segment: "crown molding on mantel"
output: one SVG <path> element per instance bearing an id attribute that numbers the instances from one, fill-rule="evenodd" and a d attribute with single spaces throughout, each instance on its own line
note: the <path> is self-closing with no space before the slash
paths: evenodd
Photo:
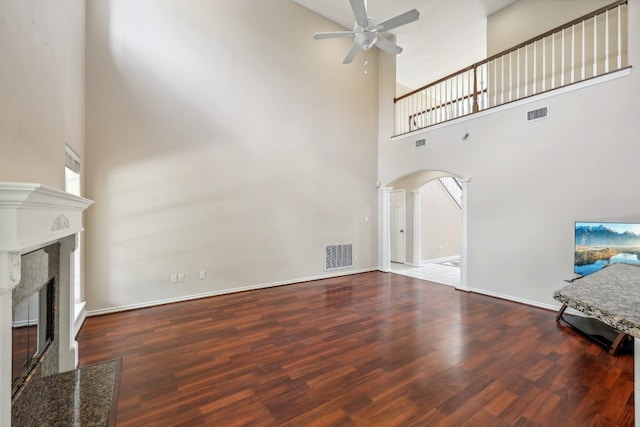
<path id="1" fill-rule="evenodd" d="M 0 182 L 0 209 L 11 208 L 17 209 L 21 208 L 36 209 L 50 209 L 63 208 L 69 210 L 84 210 L 93 203 L 93 201 L 82 197 L 76 196 L 66 192 L 39 184 L 33 183 L 22 183 Z"/>
<path id="2" fill-rule="evenodd" d="M 16 252 L 25 253 L 78 232 L 82 230 L 82 212 L 91 205 L 94 201 L 39 184 L 0 182 L 0 252 Z"/>

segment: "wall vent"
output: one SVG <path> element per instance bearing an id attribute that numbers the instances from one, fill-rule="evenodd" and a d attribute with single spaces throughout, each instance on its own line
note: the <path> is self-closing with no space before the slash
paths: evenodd
<path id="1" fill-rule="evenodd" d="M 525 121 L 529 122 L 537 120 L 544 119 L 548 117 L 548 107 L 544 107 L 533 110 L 527 112 L 527 120 Z"/>
<path id="2" fill-rule="evenodd" d="M 423 138 L 415 141 L 415 148 L 419 148 L 427 146 L 426 145 L 426 139 Z"/>
<path id="3" fill-rule="evenodd" d="M 353 256 L 352 243 L 347 244 L 340 244 L 328 245 L 326 246 L 325 263 L 325 270 L 333 270 L 352 267 L 353 265 Z"/>

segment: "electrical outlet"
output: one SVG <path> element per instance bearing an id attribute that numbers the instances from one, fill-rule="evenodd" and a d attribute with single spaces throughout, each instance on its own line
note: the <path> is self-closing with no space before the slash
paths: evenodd
<path id="1" fill-rule="evenodd" d="M 200 280 L 202 280 L 206 279 L 206 272 L 205 270 L 201 270 L 199 276 Z"/>
<path id="2" fill-rule="evenodd" d="M 179 273 L 177 274 L 178 282 L 184 282 L 185 280 L 185 274 L 183 273 Z"/>
<path id="3" fill-rule="evenodd" d="M 177 283 L 178 279 L 178 278 L 177 274 L 171 274 L 171 283 Z"/>

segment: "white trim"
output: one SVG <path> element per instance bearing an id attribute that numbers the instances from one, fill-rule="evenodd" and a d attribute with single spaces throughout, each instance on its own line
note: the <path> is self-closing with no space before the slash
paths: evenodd
<path id="1" fill-rule="evenodd" d="M 640 338 L 634 336 L 634 403 L 634 411 L 635 419 L 634 424 L 636 427 L 640 427 L 640 351 L 637 350 L 640 349 Z"/>
<path id="2" fill-rule="evenodd" d="M 463 122 L 499 112 L 516 107 L 539 101 L 570 92 L 603 83 L 630 75 L 632 71 L 631 67 L 630 67 L 604 75 L 568 85 L 561 88 L 551 90 L 541 94 L 536 95 L 510 102 L 475 113 L 470 114 L 421 129 L 390 137 L 391 141 L 398 141 L 408 138 L 412 139 L 421 135 L 450 125 L 454 123 L 458 124 Z"/>
<path id="3" fill-rule="evenodd" d="M 458 289 L 469 291 L 470 289 L 468 278 L 468 258 L 469 254 L 468 249 L 468 185 L 471 180 L 470 178 L 462 178 L 458 180 L 461 186 L 461 238 L 460 269 L 460 280 Z"/>
<path id="4" fill-rule="evenodd" d="M 0 252 L 11 252 L 15 251 L 25 254 L 49 245 L 58 241 L 70 235 L 77 234 L 85 229 L 82 227 L 74 227 L 58 231 L 44 234 L 39 234 L 28 239 L 25 239 L 17 244 L 10 243 L 6 244 L 0 241 Z"/>
<path id="5" fill-rule="evenodd" d="M 31 183 L 20 183 L 0 182 L 0 207 L 7 209 L 15 209 L 19 208 L 28 209 L 61 209 L 77 211 L 83 211 L 94 202 L 93 201 L 56 189 L 39 184 Z"/>
<path id="6" fill-rule="evenodd" d="M 457 260 L 461 259 L 461 255 L 452 255 L 452 256 L 423 260 L 420 265 L 433 264 L 439 264 L 445 262 Z"/>
<path id="7" fill-rule="evenodd" d="M 508 301 L 544 309 L 552 311 L 558 311 L 562 304 L 549 304 L 531 300 L 520 298 L 513 297 L 513 296 L 490 291 L 477 288 L 470 288 L 470 292 L 497 298 Z M 576 316 L 586 317 L 584 313 L 569 308 L 564 312 L 571 315 L 578 315 Z"/>
<path id="8" fill-rule="evenodd" d="M 379 201 L 380 205 L 379 220 L 379 234 L 378 238 L 379 252 L 379 270 L 385 272 L 391 272 L 390 261 L 390 192 L 394 189 L 391 187 L 382 187 L 379 191 Z"/>
<path id="9" fill-rule="evenodd" d="M 87 312 L 85 307 L 87 303 L 84 301 L 79 302 L 75 303 L 74 310 L 75 319 L 74 320 L 74 331 L 73 336 L 76 337 L 85 320 L 87 316 Z"/>
<path id="10" fill-rule="evenodd" d="M 231 288 L 179 297 L 153 301 L 143 303 L 120 306 L 102 309 L 86 311 L 86 316 L 90 317 L 107 314 L 156 306 L 210 297 L 247 291 L 282 286 L 344 276 L 365 273 L 379 270 L 375 268 L 370 269 L 352 270 L 334 274 L 329 274 L 306 278 L 277 282 L 253 285 L 246 286 L 235 288 Z"/>
<path id="11" fill-rule="evenodd" d="M 421 265 L 421 237 L 422 233 L 421 226 L 422 219 L 421 206 L 421 195 L 420 190 L 412 190 L 411 193 L 413 197 L 413 231 L 412 235 L 413 239 L 413 249 L 411 266 L 418 267 Z"/>

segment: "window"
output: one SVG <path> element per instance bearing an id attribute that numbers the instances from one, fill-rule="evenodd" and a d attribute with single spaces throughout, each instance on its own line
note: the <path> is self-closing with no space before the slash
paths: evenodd
<path id="1" fill-rule="evenodd" d="M 65 191 L 74 195 L 81 196 L 80 161 L 79 157 L 70 147 L 66 146 L 65 151 Z M 82 303 L 81 270 L 81 233 L 79 233 L 78 238 L 77 247 L 74 253 L 74 271 L 73 284 L 74 300 L 76 304 Z M 76 318 L 79 314 L 79 310 L 76 310 L 75 314 Z"/>

